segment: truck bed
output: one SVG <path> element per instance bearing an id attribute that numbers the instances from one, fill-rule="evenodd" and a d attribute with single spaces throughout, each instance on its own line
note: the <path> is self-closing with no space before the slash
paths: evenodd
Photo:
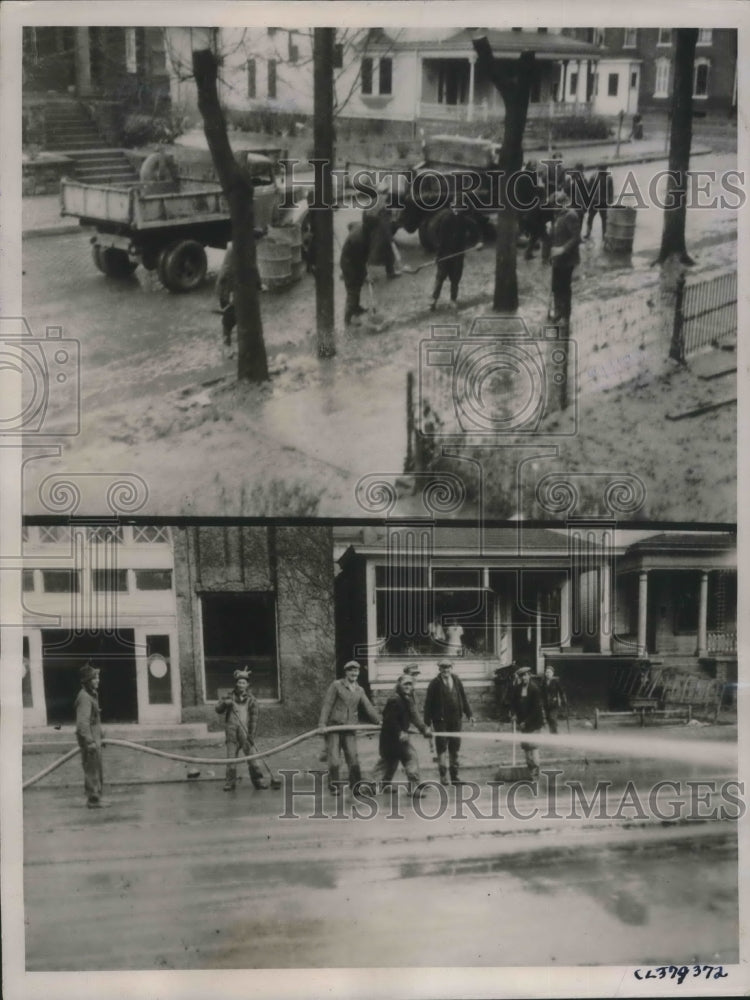
<path id="1" fill-rule="evenodd" d="M 61 186 L 61 214 L 78 218 L 94 224 L 115 225 L 135 230 L 152 229 L 181 223 L 229 220 L 229 209 L 219 184 L 181 177 L 178 190 L 169 190 L 173 185 L 165 184 L 162 191 L 154 182 L 123 185 L 87 185 L 73 180 L 63 180 Z"/>

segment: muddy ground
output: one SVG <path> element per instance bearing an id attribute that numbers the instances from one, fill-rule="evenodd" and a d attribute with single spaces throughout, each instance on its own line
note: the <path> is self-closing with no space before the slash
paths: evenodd
<path id="1" fill-rule="evenodd" d="M 357 502 L 356 487 L 362 477 L 380 472 L 395 479 L 403 470 L 406 454 L 406 378 L 419 367 L 419 341 L 429 337 L 432 323 L 455 323 L 446 303 L 434 314 L 428 310 L 433 274 L 431 267 L 388 283 L 379 274 L 374 285 L 375 322 L 345 331 L 342 324 L 343 288 L 337 281 L 337 357 L 319 362 L 315 349 L 313 279 L 309 275 L 287 290 L 263 295 L 264 329 L 273 378 L 260 388 L 235 382 L 235 359 L 222 350 L 211 284 L 188 296 L 169 295 L 144 271 L 126 283 L 112 284 L 92 269 L 84 235 L 24 241 L 24 308 L 35 332 L 55 322 L 81 341 L 82 433 L 66 441 L 62 456 L 26 464 L 26 513 L 49 512 L 37 493 L 40 481 L 51 472 L 135 471 L 147 483 L 148 497 L 137 514 L 360 516 L 374 513 Z M 570 416 L 552 415 L 531 443 L 544 454 L 544 470 L 629 472 L 643 479 L 647 496 L 633 517 L 695 521 L 735 520 L 735 404 L 674 423 L 665 418 L 705 402 L 735 396 L 733 371 L 709 381 L 699 377 L 705 368 L 725 371 L 737 365 L 731 353 L 682 366 L 660 364 L 658 373 L 608 388 L 579 400 L 577 433 L 562 439 L 558 430 Z M 660 273 L 652 264 L 661 234 L 661 212 L 651 207 L 640 212 L 632 261 L 622 265 L 604 256 L 597 222 L 592 240 L 585 244 L 574 287 L 574 314 L 588 301 L 658 294 Z M 688 216 L 688 244 L 696 259 L 695 274 L 736 267 L 736 221 L 733 211 L 695 211 Z M 485 514 L 501 517 L 535 514 L 515 489 L 516 451 L 506 449 L 500 454 L 466 453 L 481 460 Z M 494 255 L 490 247 L 467 257 L 458 316 L 463 330 L 476 317 L 490 313 Z M 550 270 L 537 259 L 518 262 L 521 310 L 531 325 L 542 322 L 547 305 Z M 404 263 L 413 267 L 430 262 L 415 237 L 400 236 Z M 479 494 L 468 477 L 467 503 L 457 514 L 476 515 Z M 355 213 L 340 209 L 336 224 L 338 247 Z M 707 167 L 731 166 L 731 156 L 704 161 Z M 646 179 L 662 163 L 633 168 Z M 222 254 L 212 251 L 209 265 L 215 274 Z M 85 495 L 78 512 L 91 508 Z M 664 330 L 665 357 L 671 331 Z"/>

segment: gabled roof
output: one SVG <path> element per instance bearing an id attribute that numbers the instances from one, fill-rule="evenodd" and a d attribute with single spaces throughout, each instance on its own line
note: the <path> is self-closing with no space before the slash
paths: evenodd
<path id="1" fill-rule="evenodd" d="M 486 34 L 496 58 L 514 58 L 524 51 L 533 51 L 539 60 L 558 60 L 566 58 L 582 58 L 597 59 L 606 53 L 607 49 L 567 36 L 554 33 L 515 32 L 510 30 L 480 29 L 410 29 L 379 31 L 377 35 L 371 35 L 367 43 L 367 49 L 384 47 L 396 52 L 405 51 L 425 50 L 437 58 L 442 51 L 447 56 L 455 54 L 457 50 L 469 53 L 473 52 L 472 38 L 480 34 Z"/>
<path id="2" fill-rule="evenodd" d="M 664 532 L 639 540 L 628 547 L 627 553 L 644 552 L 672 552 L 689 550 L 733 550 L 736 546 L 736 536 L 732 533 L 726 532 Z"/>
<path id="3" fill-rule="evenodd" d="M 568 538 L 566 533 L 547 529 L 522 526 L 517 527 L 488 527 L 482 532 L 475 526 L 458 526 L 435 527 L 432 537 L 431 554 L 436 556 L 453 554 L 461 558 L 490 559 L 494 557 L 517 558 L 550 555 L 566 560 L 568 551 Z M 404 537 L 418 529 L 417 525 L 405 526 L 395 525 L 387 530 L 381 527 L 364 529 L 360 537 L 352 540 L 347 552 L 363 555 L 386 555 L 389 539 Z"/>

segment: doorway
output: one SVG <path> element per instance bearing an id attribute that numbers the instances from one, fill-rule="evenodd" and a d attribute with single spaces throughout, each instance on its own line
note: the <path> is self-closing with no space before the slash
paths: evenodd
<path id="1" fill-rule="evenodd" d="M 101 669 L 101 682 L 99 698 L 103 723 L 138 723 L 138 707 L 134 640 L 134 629 L 120 629 L 113 634 L 96 631 L 79 634 L 66 630 L 42 629 L 42 662 L 48 725 L 75 723 L 74 703 L 80 686 L 79 670 L 88 662 Z"/>

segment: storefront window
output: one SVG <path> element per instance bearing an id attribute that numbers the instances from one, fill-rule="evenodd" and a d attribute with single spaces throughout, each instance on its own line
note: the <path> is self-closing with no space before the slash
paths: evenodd
<path id="1" fill-rule="evenodd" d="M 479 658 L 495 655 L 494 593 L 482 586 L 482 570 L 476 568 L 434 569 L 431 588 L 427 571 L 417 567 L 376 567 L 376 625 L 380 655 L 407 656 L 416 655 Z"/>

